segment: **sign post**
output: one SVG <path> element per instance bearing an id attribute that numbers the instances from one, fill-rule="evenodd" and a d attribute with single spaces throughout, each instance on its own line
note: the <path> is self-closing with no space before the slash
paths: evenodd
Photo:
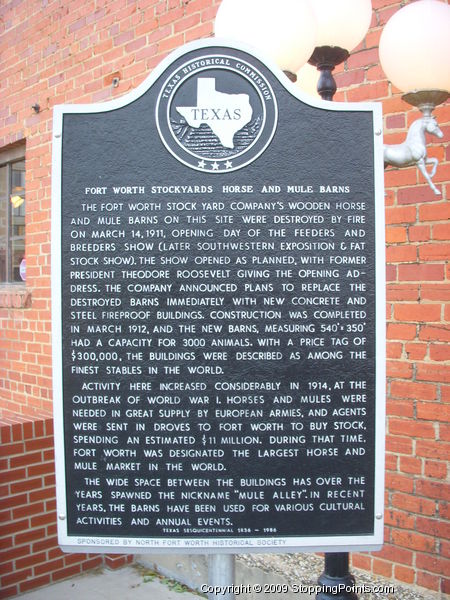
<path id="1" fill-rule="evenodd" d="M 373 104 L 332 104 L 303 97 L 285 76 L 242 48 L 210 40 L 188 45 L 167 58 L 138 89 L 125 97 L 99 105 L 76 105 L 55 107 L 52 239 L 54 374 L 59 544 L 68 551 L 213 553 L 368 550 L 381 547 L 383 530 L 384 416 L 384 280 L 383 175 L 380 107 Z"/>

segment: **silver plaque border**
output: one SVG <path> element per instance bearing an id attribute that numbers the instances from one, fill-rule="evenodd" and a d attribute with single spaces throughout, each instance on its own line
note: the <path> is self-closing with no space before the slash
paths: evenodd
<path id="1" fill-rule="evenodd" d="M 138 87 L 121 97 L 101 103 L 56 105 L 54 111 L 52 140 L 51 271 L 52 302 L 53 392 L 58 539 L 63 552 L 96 552 L 112 554 L 177 553 L 199 554 L 218 553 L 314 552 L 375 551 L 382 548 L 384 525 L 385 427 L 386 361 L 385 276 L 384 174 L 383 151 L 383 120 L 381 103 L 371 102 L 330 102 L 315 98 L 303 92 L 285 76 L 273 62 L 254 48 L 217 38 L 188 43 L 164 59 Z M 257 537 L 249 539 L 229 538 L 225 540 L 221 538 L 162 539 L 69 535 L 67 531 L 62 386 L 62 329 L 61 232 L 62 134 L 65 114 L 88 114 L 108 112 L 122 108 L 142 96 L 173 63 L 188 52 L 213 47 L 247 52 L 266 65 L 290 94 L 308 105 L 329 111 L 352 111 L 373 113 L 375 232 L 376 241 L 375 264 L 376 290 L 376 425 L 374 515 L 374 533 L 370 535 L 283 537 Z"/>

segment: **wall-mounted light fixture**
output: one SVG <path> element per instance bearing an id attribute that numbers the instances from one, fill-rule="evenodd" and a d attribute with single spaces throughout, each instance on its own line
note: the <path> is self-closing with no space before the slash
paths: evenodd
<path id="1" fill-rule="evenodd" d="M 317 89 L 323 100 L 332 100 L 336 90 L 336 84 L 332 72 L 336 66 L 348 58 L 349 54 L 364 38 L 369 28 L 372 14 L 371 0 L 314 0 L 310 2 L 317 24 L 317 35 L 314 52 L 307 62 L 317 67 L 321 74 L 319 79 Z"/>
<path id="2" fill-rule="evenodd" d="M 379 49 L 381 65 L 391 82 L 405 93 L 402 97 L 408 103 L 419 108 L 424 116 L 413 122 L 403 143 L 395 145 L 385 145 L 384 158 L 385 164 L 397 167 L 406 167 L 416 164 L 436 195 L 441 194 L 432 181 L 439 160 L 427 156 L 425 132 L 442 139 L 443 135 L 432 113 L 436 106 L 448 100 L 450 87 L 450 6 L 438 0 L 420 0 L 404 7 L 393 15 L 386 25 L 381 36 Z M 427 171 L 426 165 L 431 165 L 431 172 Z"/>

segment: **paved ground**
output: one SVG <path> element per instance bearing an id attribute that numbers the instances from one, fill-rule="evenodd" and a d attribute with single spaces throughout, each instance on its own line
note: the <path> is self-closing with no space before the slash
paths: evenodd
<path id="1" fill-rule="evenodd" d="M 163 578 L 143 575 L 142 569 L 130 566 L 114 571 L 105 569 L 92 572 L 21 595 L 19 599 L 28 600 L 157 600 L 201 600 L 200 596 L 185 590 L 182 586 Z"/>

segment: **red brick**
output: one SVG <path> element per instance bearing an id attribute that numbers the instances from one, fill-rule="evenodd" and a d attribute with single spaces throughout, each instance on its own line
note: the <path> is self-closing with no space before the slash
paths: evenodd
<path id="1" fill-rule="evenodd" d="M 409 548 L 414 550 L 432 553 L 436 551 L 436 542 L 433 537 L 402 530 L 392 530 L 392 541 L 402 547 Z"/>
<path id="2" fill-rule="evenodd" d="M 415 204 L 427 202 L 433 202 L 435 199 L 435 195 L 428 185 L 414 185 L 414 187 L 403 188 L 398 190 L 398 201 L 400 205 Z M 413 184 L 417 181 L 417 177 L 419 177 L 419 182 L 423 184 L 423 178 L 414 168 L 415 174 L 415 180 L 408 183 Z"/>
<path id="3" fill-rule="evenodd" d="M 29 555 L 24 558 L 15 560 L 17 569 L 22 569 L 27 567 L 31 567 L 40 563 L 45 562 L 47 557 L 46 552 L 41 552 L 40 554 L 36 553 Z"/>
<path id="4" fill-rule="evenodd" d="M 386 453 L 385 460 L 385 467 L 387 470 L 396 471 L 398 470 L 398 466 L 399 458 L 397 455 Z"/>
<path id="5" fill-rule="evenodd" d="M 40 587 L 48 586 L 51 582 L 50 575 L 44 575 L 40 577 L 34 577 L 26 581 L 20 583 L 19 589 L 21 593 L 24 593 Z"/>
<path id="6" fill-rule="evenodd" d="M 27 494 L 16 495 L 14 496 L 6 495 L 6 491 L 3 498 L 0 489 L 0 509 L 4 510 L 4 509 L 16 507 L 27 504 L 28 498 Z"/>
<path id="7" fill-rule="evenodd" d="M 416 530 L 419 532 L 431 535 L 439 538 L 446 539 L 450 539 L 450 523 L 446 522 L 442 520 L 432 519 L 421 517 L 416 517 Z"/>
<path id="8" fill-rule="evenodd" d="M 428 244 L 422 244 L 419 248 L 419 259 L 423 261 L 432 261 L 447 260 L 450 255 L 450 244 L 440 243 L 432 243 Z"/>
<path id="9" fill-rule="evenodd" d="M 22 454 L 24 450 L 24 443 L 22 442 L 18 442 L 16 443 L 8 444 L 6 443 L 1 445 L 0 448 L 0 456 L 6 456 L 4 457 L 12 456 L 20 454 Z"/>
<path id="10" fill-rule="evenodd" d="M 450 560 L 435 556 L 428 556 L 423 554 L 419 554 L 417 558 L 417 568 L 433 573 L 440 574 L 444 575 L 450 573 Z"/>
<path id="11" fill-rule="evenodd" d="M 425 497 L 433 497 L 437 499 L 448 500 L 450 492 L 450 485 L 446 482 L 439 482 L 421 479 L 416 482 L 416 493 Z"/>
<path id="12" fill-rule="evenodd" d="M 440 305 L 432 304 L 419 304 L 403 303 L 401 304 L 397 304 L 394 308 L 394 317 L 396 320 L 408 322 L 426 322 L 439 321 L 441 318 L 441 309 Z"/>
<path id="13" fill-rule="evenodd" d="M 408 227 L 408 237 L 410 242 L 420 242 L 429 241 L 431 238 L 431 229 L 429 225 L 417 225 Z"/>
<path id="14" fill-rule="evenodd" d="M 419 381 L 432 381 L 446 383 L 450 383 L 450 370 L 445 366 L 436 365 L 427 363 L 428 364 L 417 364 L 417 372 L 416 379 Z"/>
<path id="15" fill-rule="evenodd" d="M 416 445 L 416 452 L 418 456 L 425 457 L 433 459 L 441 459 L 444 452 L 450 450 L 450 448 L 446 448 L 450 445 L 442 442 L 437 442 L 417 440 Z"/>
<path id="16" fill-rule="evenodd" d="M 3 473 L 2 474 L 2 484 L 9 483 L 15 486 L 14 482 L 20 481 L 26 478 L 26 469 L 22 468 L 18 468 L 13 470 L 9 470 Z"/>
<path id="17" fill-rule="evenodd" d="M 201 18 L 199 13 L 196 13 L 180 19 L 174 24 L 174 33 L 182 32 L 195 26 L 199 24 Z"/>
<path id="18" fill-rule="evenodd" d="M 351 557 L 351 562 L 353 567 L 368 570 L 370 571 L 372 563 L 372 559 L 370 556 L 359 554 L 352 554 Z"/>
<path id="19" fill-rule="evenodd" d="M 394 207 L 386 209 L 386 224 L 390 225 L 395 224 L 406 223 L 415 223 L 417 216 L 415 207 Z"/>
<path id="20" fill-rule="evenodd" d="M 408 360 L 415 361 L 420 360 L 424 360 L 428 352 L 428 345 L 420 343 L 414 342 L 412 343 L 406 343 L 404 346 L 404 350 Z"/>
<path id="21" fill-rule="evenodd" d="M 439 264 L 421 264 L 402 264 L 398 266 L 398 275 L 399 281 L 440 281 L 444 279 L 444 266 Z"/>
<path id="22" fill-rule="evenodd" d="M 26 568 L 28 569 L 16 570 L 12 573 L 5 575 L 1 576 L 1 588 L 6 587 L 11 585 L 16 584 L 28 578 L 32 577 L 33 573 L 31 568 Z"/>
<path id="23" fill-rule="evenodd" d="M 338 87 L 348 87 L 352 85 L 356 85 L 362 83 L 365 79 L 365 74 L 364 70 L 354 70 L 350 71 L 347 71 L 336 74 L 335 79 Z"/>
<path id="24" fill-rule="evenodd" d="M 405 115 L 401 114 L 401 115 L 396 114 L 398 115 L 394 115 L 388 116 L 386 118 L 386 128 L 389 129 L 404 129 L 406 125 Z"/>
<path id="25" fill-rule="evenodd" d="M 411 300 L 409 301 L 418 302 L 420 299 L 421 293 L 420 291 L 422 286 L 416 283 L 392 283 L 387 286 L 386 290 L 386 294 L 387 300 L 392 302 L 397 301 L 401 302 Z"/>
<path id="26" fill-rule="evenodd" d="M 47 462 L 29 466 L 27 470 L 28 472 L 28 477 L 32 477 L 38 475 L 43 475 L 54 472 L 54 462 Z"/>
<path id="27" fill-rule="evenodd" d="M 441 324 L 439 325 L 421 325 L 419 332 L 419 339 L 427 341 L 440 342 L 450 342 L 450 326 Z"/>
<path id="28" fill-rule="evenodd" d="M 406 363 L 405 361 L 395 360 L 388 360 L 386 363 L 386 372 L 388 377 L 404 379 L 411 379 L 413 372 L 412 364 Z"/>
<path id="29" fill-rule="evenodd" d="M 408 324 L 388 323 L 387 330 L 387 338 L 390 340 L 415 340 L 417 333 L 417 325 Z"/>
<path id="30" fill-rule="evenodd" d="M 407 241 L 408 239 L 407 229 L 404 227 L 391 226 L 386 228 L 386 243 L 390 244 L 403 243 Z"/>
<path id="31" fill-rule="evenodd" d="M 409 511 L 417 514 L 435 516 L 436 514 L 436 501 L 429 499 L 423 498 L 413 495 L 395 492 L 392 497 L 392 505 L 406 511 Z"/>
<path id="32" fill-rule="evenodd" d="M 400 511 L 393 509 L 387 509 L 385 512 L 385 521 L 387 525 L 401 529 L 409 529 L 413 530 L 415 523 L 415 517 L 405 512 Z"/>
<path id="33" fill-rule="evenodd" d="M 30 517 L 37 514 L 44 512 L 44 504 L 41 502 L 32 504 L 30 502 L 26 505 L 21 506 L 13 510 L 13 516 L 14 520 L 19 519 L 25 517 Z"/>
<path id="34" fill-rule="evenodd" d="M 431 360 L 436 361 L 446 361 L 450 360 L 450 347 L 446 344 L 439 344 L 435 343 L 430 346 L 430 350 L 429 354 Z"/>
<path id="35" fill-rule="evenodd" d="M 387 248 L 386 253 L 386 258 L 387 262 L 395 263 L 402 262 L 413 262 L 417 261 L 417 247 L 408 245 L 400 245 L 396 246 L 391 246 Z"/>
<path id="36" fill-rule="evenodd" d="M 399 342 L 387 342 L 386 347 L 386 354 L 387 358 L 401 358 L 402 356 L 403 349 L 403 345 Z"/>
<path id="37" fill-rule="evenodd" d="M 450 219 L 450 207 L 447 202 L 446 204 L 436 204 L 424 205 L 419 207 L 419 219 L 423 221 L 444 221 Z"/>
<path id="38" fill-rule="evenodd" d="M 369 82 L 365 84 L 362 84 L 347 91 L 347 97 L 350 102 L 351 101 L 361 102 L 369 100 L 373 100 L 375 98 L 380 98 L 388 96 L 389 85 L 387 81 L 380 81 L 376 82 Z"/>
<path id="39" fill-rule="evenodd" d="M 387 169 L 385 172 L 385 185 L 388 187 L 397 187 L 415 185 L 417 182 L 417 173 L 415 168 L 407 168 L 403 169 Z M 413 199 L 406 201 L 401 201 L 401 194 L 404 190 L 403 187 L 398 190 L 398 204 L 410 204 L 415 203 Z"/>
<path id="40" fill-rule="evenodd" d="M 400 471 L 404 473 L 420 475 L 422 472 L 422 460 L 414 457 L 400 456 Z"/>
<path id="41" fill-rule="evenodd" d="M 391 578 L 392 576 L 393 565 L 389 562 L 376 559 L 374 558 L 372 566 L 373 573 L 376 575 L 380 575 L 387 578 Z"/>
<path id="42" fill-rule="evenodd" d="M 416 573 L 415 569 L 407 567 L 400 565 L 394 565 L 394 578 L 402 582 L 409 584 L 413 584 L 415 579 L 415 575 Z"/>
<path id="43" fill-rule="evenodd" d="M 411 566 L 413 562 L 414 555 L 412 551 L 389 544 L 384 544 L 381 550 L 374 553 L 374 556 L 388 560 L 392 562 L 397 562 L 402 564 Z"/>
<path id="44" fill-rule="evenodd" d="M 46 513 L 48 514 L 40 515 L 31 518 L 30 523 L 31 527 L 38 527 L 52 523 L 54 523 L 56 519 L 56 515 L 54 511 L 50 512 Z"/>
<path id="45" fill-rule="evenodd" d="M 52 573 L 60 569 L 64 566 L 64 562 L 63 557 L 55 560 L 47 560 L 45 563 L 34 566 L 34 571 L 36 575 L 40 575 L 48 573 Z"/>
<path id="46" fill-rule="evenodd" d="M 427 420 L 434 421 L 438 421 L 449 422 L 450 418 L 450 404 L 447 405 L 435 402 L 426 402 L 422 403 L 418 402 L 417 405 L 417 418 Z"/>
<path id="47" fill-rule="evenodd" d="M 91 558 L 89 560 L 85 560 L 81 565 L 81 570 L 84 572 L 89 570 L 94 569 L 102 565 L 103 565 L 103 557 L 98 555 Z"/>
<path id="48" fill-rule="evenodd" d="M 414 437 L 429 439 L 435 439 L 436 433 L 433 423 L 425 423 L 411 419 L 395 419 L 391 417 L 389 420 L 389 432 L 394 435 L 406 435 Z"/>
<path id="49" fill-rule="evenodd" d="M 23 532 L 25 533 L 17 534 L 15 537 L 15 545 L 25 544 L 41 539 L 46 535 L 45 529 L 36 529 Z"/>
<path id="50" fill-rule="evenodd" d="M 387 402 L 386 412 L 388 416 L 392 415 L 396 416 L 409 417 L 414 417 L 414 407 L 412 403 L 408 401 L 398 401 L 400 400 L 393 401 L 389 399 L 388 404 Z"/>
<path id="51" fill-rule="evenodd" d="M 0 564 L 4 564 L 8 561 L 14 561 L 15 559 L 24 557 L 30 554 L 30 545 L 18 546 L 12 547 L 4 541 L 2 541 L 2 550 L 0 553 Z"/>
<path id="52" fill-rule="evenodd" d="M 16 585 L 14 585 L 7 587 L 3 587 L 1 591 L 2 597 L 3 598 L 10 598 L 14 597 L 18 595 L 18 590 Z"/>
<path id="53" fill-rule="evenodd" d="M 440 581 L 439 577 L 430 574 L 422 571 L 417 571 L 417 577 L 416 581 L 418 585 L 432 590 L 439 591 L 440 585 Z"/>
<path id="54" fill-rule="evenodd" d="M 450 503 L 446 500 L 445 500 L 441 503 L 439 503 L 439 515 L 442 519 L 446 519 L 448 522 L 450 519 Z"/>
<path id="55" fill-rule="evenodd" d="M 187 31 L 184 35 L 186 43 L 205 37 L 210 37 L 213 33 L 213 27 L 211 23 L 204 23 L 200 25 L 192 28 Z"/>
<path id="56" fill-rule="evenodd" d="M 398 381 L 393 381 L 390 385 L 390 390 L 391 396 L 398 398 L 404 398 L 428 400 L 432 401 L 436 399 L 437 390 L 435 385 L 431 384 L 426 384 L 414 382 Z"/>
<path id="57" fill-rule="evenodd" d="M 440 479 L 444 480 L 447 479 L 448 471 L 447 465 L 444 461 L 440 461 L 426 460 L 425 462 L 424 475 L 436 479 Z"/>
<path id="58" fill-rule="evenodd" d="M 351 54 L 347 61 L 347 63 L 349 70 L 356 69 L 363 66 L 366 67 L 371 64 L 376 64 L 379 62 L 378 55 L 378 50 L 375 48 L 372 49 L 364 50 Z"/>
<path id="59" fill-rule="evenodd" d="M 421 296 L 423 300 L 444 301 L 450 301 L 450 284 L 432 284 L 434 285 L 423 284 L 421 287 Z"/>
<path id="60" fill-rule="evenodd" d="M 53 572 L 52 577 L 53 581 L 57 581 L 71 577 L 80 574 L 81 570 L 80 565 L 71 565 L 73 566 L 66 567 Z"/>
<path id="61" fill-rule="evenodd" d="M 108 568 L 113 569 L 117 569 L 122 567 L 129 563 L 130 555 L 105 555 L 105 564 Z"/>
<path id="62" fill-rule="evenodd" d="M 56 547 L 58 547 L 58 539 L 56 536 L 54 537 L 47 536 L 47 537 L 32 544 L 32 552 L 39 552 L 43 550 L 47 550 Z"/>
<path id="63" fill-rule="evenodd" d="M 12 521 L 5 523 L 0 526 L 0 535 L 4 536 L 11 535 L 15 534 L 28 528 L 29 524 L 29 519 L 23 519 L 19 520 Z"/>
<path id="64" fill-rule="evenodd" d="M 450 240 L 450 225 L 447 223 L 443 224 L 439 223 L 432 226 L 432 239 L 438 241 L 445 241 Z"/>
<path id="65" fill-rule="evenodd" d="M 412 440 L 409 438 L 398 436 L 387 436 L 386 441 L 386 451 L 391 452 L 400 453 L 410 455 L 412 454 L 413 450 Z"/>

